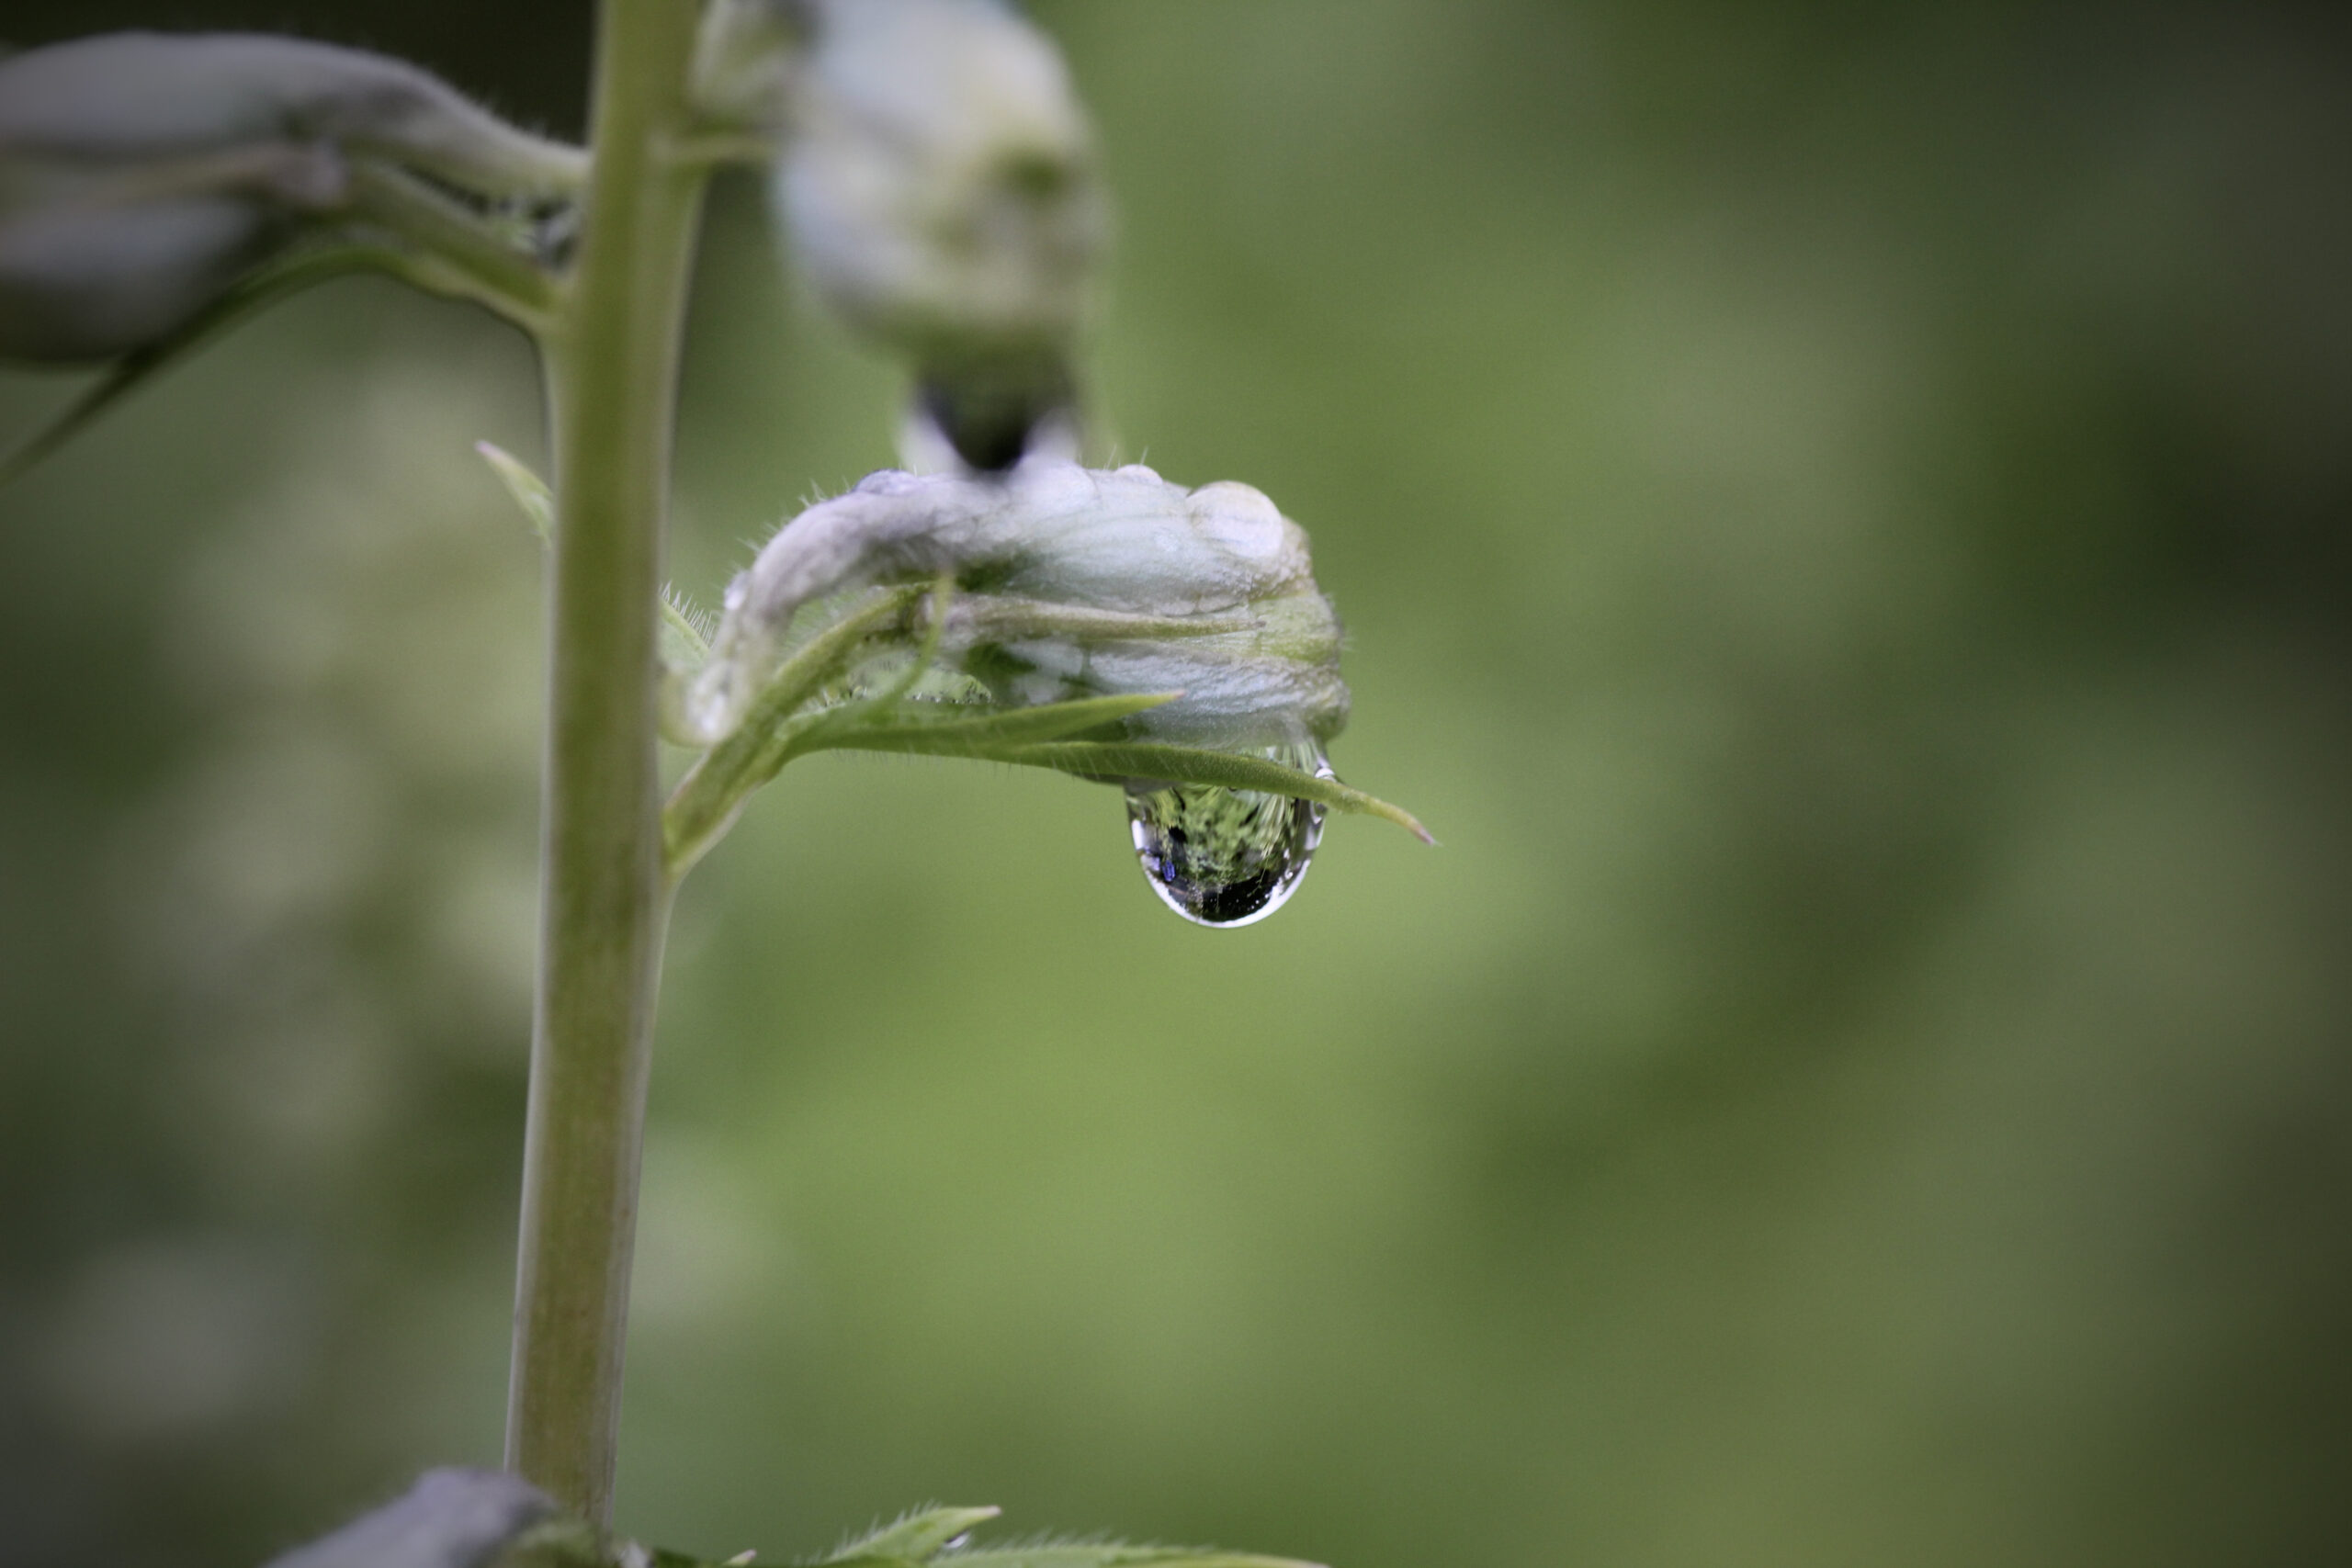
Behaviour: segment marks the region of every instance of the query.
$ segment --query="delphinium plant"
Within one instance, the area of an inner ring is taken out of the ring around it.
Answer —
[[[1421,832],[1409,815],[1338,782],[1324,750],[1347,716],[1337,618],[1313,581],[1305,532],[1246,484],[1180,486],[1142,467],[1082,468],[1076,355],[1107,225],[1088,124],[1051,43],[997,0],[603,0],[588,148],[573,148],[509,126],[415,66],[362,51],[260,35],[104,35],[0,60],[0,356],[107,368],[82,398],[0,463],[21,468],[171,360],[255,308],[331,276],[368,269],[488,308],[530,334],[544,364],[553,471],[544,479],[496,447],[481,452],[547,541],[550,568],[539,964],[528,1103],[505,1472],[435,1471],[404,1497],[282,1561],[311,1567],[688,1562],[616,1537],[608,1512],[657,976],[672,896],[757,789],[797,756],[843,747],[1048,767],[1119,790],[1150,888],[1186,919],[1238,927],[1272,914],[1300,884],[1329,810],[1367,813]],[[662,584],[663,521],[684,299],[705,184],[730,163],[770,170],[779,220],[814,288],[866,340],[906,359],[917,388],[902,434],[908,462],[808,508],[775,533],[708,614]],[[830,1562],[1046,1568],[1268,1560],[1100,1543],[972,1548],[966,1537],[993,1508],[926,1509],[845,1545]]]

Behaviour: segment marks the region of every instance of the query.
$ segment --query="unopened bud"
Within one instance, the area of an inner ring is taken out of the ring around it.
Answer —
[[[93,175],[0,159],[0,357],[65,363],[113,357],[162,338],[188,320],[299,232],[301,216],[333,209],[344,197],[345,171],[331,151],[318,147],[263,146],[152,165],[130,176]]]
[[[521,131],[414,64],[368,51],[265,34],[164,34],[130,32],[93,36],[0,59],[0,159],[38,156],[121,167],[147,160],[244,146],[326,142],[356,155],[378,155],[440,175],[464,189],[489,194],[553,194],[576,186],[585,164],[580,150]]]
[[[416,66],[363,51],[265,35],[167,35],[127,32],[76,40],[0,59],[0,356],[60,362],[113,357],[153,342],[190,321],[247,271],[301,235],[329,227],[349,199],[351,165],[366,160],[417,170],[456,188],[491,198],[559,192],[580,177],[580,152],[511,128]]]
[[[996,470],[1018,458],[1030,428],[1074,401],[1069,361],[1107,229],[1090,128],[1051,41],[997,0],[816,0],[814,35],[791,92],[791,141],[779,177],[783,201],[797,248],[820,293],[861,333],[912,360],[929,413],[968,464]]]
[[[508,1560],[505,1550],[541,1535],[551,1541],[594,1537],[562,1518],[554,1501],[517,1475],[502,1472],[445,1469],[427,1472],[404,1495],[354,1520],[330,1535],[276,1558],[265,1568],[469,1568]],[[571,1561],[551,1551],[531,1554],[530,1561]]]
[[[774,134],[783,131],[801,52],[813,28],[813,0],[708,0],[699,24],[692,76],[694,107],[707,123],[733,131]]]
[[[682,705],[687,728],[709,742],[735,728],[774,668],[801,609],[853,588],[952,577],[958,585],[938,638],[938,660],[986,686],[991,705],[1023,707],[1085,696],[1181,692],[1183,695],[1129,718],[1135,734],[1216,748],[1260,747],[1329,738],[1345,723],[1348,692],[1339,674],[1340,623],[1313,580],[1306,533],[1252,487],[1225,482],[1187,491],[1138,466],[1106,471],[1032,457],[1001,482],[956,475],[872,474],[852,492],[810,508],[777,534],[730,587],[711,656]]]

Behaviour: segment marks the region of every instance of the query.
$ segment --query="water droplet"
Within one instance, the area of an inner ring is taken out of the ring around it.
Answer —
[[[1302,881],[1318,841],[1326,808],[1317,803],[1259,792],[1150,780],[1129,780],[1126,797],[1134,842],[1148,880],[1164,903],[1189,920],[1216,928],[1246,925],[1268,917],[1289,898]],[[1270,749],[1268,757],[1326,778],[1333,775],[1318,746],[1305,744]]]

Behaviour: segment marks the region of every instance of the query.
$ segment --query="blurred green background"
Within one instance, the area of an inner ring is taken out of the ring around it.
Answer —
[[[1004,1505],[1009,1525],[1239,1544],[1360,1568],[1460,1564],[2321,1564],[2352,1561],[2352,35],[2312,13],[2262,6],[1041,2],[1098,117],[1122,218],[1114,288],[1093,355],[1102,449],[1190,483],[1244,478],[1306,525],[1353,639],[1342,773],[1420,812],[1444,847],[1345,818],[1285,912],[1238,934],[1185,927],[1140,885],[1115,795],[1051,775],[831,755],[799,764],[687,888],[665,984],[622,1459],[620,1524],[680,1548],[786,1558],[921,1499]],[[537,389],[524,344],[480,315],[357,280],[300,299],[175,372],[0,499],[0,1562],[248,1565],[448,1461],[495,1462],[500,1444],[533,916],[537,549],[468,443],[538,451]],[[689,356],[673,570],[706,596],[800,497],[888,463],[899,386],[795,291],[748,177],[717,193]],[[587,24],[552,0],[10,0],[17,43],[131,24],[278,26],[412,54],[524,119],[577,133]],[[0,378],[0,429],[24,429],[74,383]]]

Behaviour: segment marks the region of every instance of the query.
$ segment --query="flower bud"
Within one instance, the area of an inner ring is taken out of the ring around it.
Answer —
[[[1106,472],[1031,457],[1001,482],[957,475],[872,474],[850,493],[810,508],[779,532],[730,586],[711,656],[682,705],[687,728],[710,742],[732,730],[774,668],[802,607],[871,584],[953,577],[957,588],[938,634],[938,661],[982,683],[993,705],[1019,708],[1079,697],[1181,692],[1182,696],[1126,719],[1133,735],[1226,750],[1327,739],[1345,723],[1348,692],[1339,674],[1340,623],[1313,581],[1306,533],[1250,486],[1227,482],[1188,491],[1137,465]]]
[[[332,227],[350,201],[352,164],[369,161],[414,170],[485,198],[552,193],[578,181],[582,154],[507,126],[418,67],[362,51],[272,36],[121,33],[76,40],[0,59],[0,356],[54,361],[109,358],[149,344],[187,324],[244,274],[300,236]]]
[[[332,1534],[273,1559],[265,1568],[472,1568],[505,1559],[505,1549],[536,1531],[555,1540],[588,1536],[584,1529],[569,1531],[553,1500],[517,1475],[507,1472],[449,1468],[429,1471],[402,1496],[352,1521]],[[551,1551],[546,1560],[560,1561]]]
[[[968,464],[993,471],[1018,458],[1033,425],[1074,402],[1070,358],[1107,228],[1090,130],[1057,52],[1044,36],[996,0],[819,0],[814,39],[793,84],[791,142],[780,172],[780,194],[800,256],[820,295],[859,332],[912,360],[926,411]]]
[[[0,59],[0,158],[47,157],[122,168],[152,159],[232,148],[325,142],[354,155],[374,155],[425,171],[466,190],[487,194],[549,194],[575,186],[585,164],[581,151],[512,128],[417,65],[367,51],[262,34],[171,35],[130,32],[85,38]]]
[[[329,150],[315,147],[266,146],[150,166],[134,175],[111,177],[0,159],[0,357],[63,363],[115,357],[161,339],[196,316],[237,280],[299,233],[301,216],[333,210],[345,189],[344,167]]]
[[[795,73],[813,24],[813,0],[707,0],[700,20],[692,71],[692,101],[706,123],[742,132],[775,134],[785,130],[785,107],[791,99]]]

